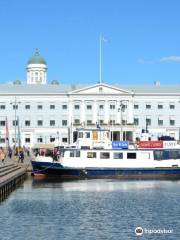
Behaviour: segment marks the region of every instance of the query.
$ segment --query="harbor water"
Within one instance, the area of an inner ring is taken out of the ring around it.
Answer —
[[[180,239],[180,181],[137,181],[103,180],[90,180],[68,181],[46,180],[29,178],[5,200],[0,205],[0,240],[45,240],[43,239],[53,240],[59,239],[66,240],[101,240],[105,239],[116,240],[151,239],[159,239],[176,240]],[[142,228],[143,233],[139,237],[135,231],[137,227]]]

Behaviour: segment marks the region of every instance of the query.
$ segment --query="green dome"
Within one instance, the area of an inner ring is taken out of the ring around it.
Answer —
[[[28,64],[45,64],[46,65],[47,64],[44,58],[39,55],[39,51],[40,50],[36,49],[34,56],[33,56],[29,59]]]

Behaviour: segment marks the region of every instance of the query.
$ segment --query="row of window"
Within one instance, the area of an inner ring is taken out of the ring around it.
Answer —
[[[30,127],[31,125],[31,121],[29,120],[25,120],[24,124],[26,127]],[[82,124],[81,123],[80,119],[74,119],[74,120],[73,124],[78,125]],[[169,125],[171,126],[175,126],[175,120],[173,119],[169,119]],[[50,120],[49,122],[49,126],[56,126],[56,121],[54,120]],[[158,119],[158,126],[163,126],[164,124],[164,120],[160,119]],[[152,123],[151,119],[146,119],[146,125],[151,126],[152,124]],[[138,126],[139,124],[139,120],[138,118],[134,118],[134,125]],[[43,126],[43,120],[37,120],[37,126]],[[61,124],[63,125],[61,126],[66,126],[68,125],[68,121],[66,120],[62,120]],[[5,126],[6,122],[3,120],[0,121],[0,125],[1,127]],[[92,125],[94,124],[92,120],[87,120],[86,123],[88,125]],[[115,125],[116,123],[116,121],[114,120],[110,120],[109,123],[111,125]],[[17,119],[15,124],[15,120],[13,120],[12,123],[13,126],[18,125],[18,122]],[[122,125],[126,125],[128,121],[124,120],[122,121]],[[101,125],[105,124],[104,120],[100,120],[99,123]]]
[[[32,105],[27,104],[29,105],[25,105],[25,109],[28,110],[30,110],[31,106]],[[7,105],[0,105],[0,110],[5,110],[6,106]],[[37,109],[40,110],[44,109],[43,108],[43,105],[37,105]],[[74,109],[77,110],[81,109],[80,108],[80,105],[74,105]],[[65,110],[68,108],[68,105],[64,104],[63,106],[62,104],[62,109]],[[87,110],[91,110],[92,109],[92,105],[86,105]],[[48,107],[52,110],[54,110],[56,106],[55,105],[51,105]],[[109,108],[111,109],[115,109],[115,105],[110,105]],[[18,109],[18,105],[13,105],[13,109],[16,110],[14,109]],[[104,109],[104,105],[99,105],[99,109]]]
[[[110,157],[110,152],[100,152],[100,159],[109,159]],[[116,159],[123,159],[123,152],[114,152],[113,154],[113,158]],[[70,157],[80,157],[81,152],[79,150],[77,151],[70,151]],[[136,159],[136,153],[134,152],[127,152],[127,159]],[[97,152],[87,152],[87,158],[96,158],[97,156]]]
[[[170,104],[168,108],[172,110],[175,109],[175,105],[174,104]],[[114,110],[116,109],[116,106],[112,104],[110,106],[109,104],[109,109]],[[44,109],[43,108],[43,105],[39,104],[38,106],[37,104],[37,109],[40,110]],[[48,107],[52,110],[53,110],[57,107],[53,104],[52,104]],[[157,107],[159,109],[163,109],[164,107],[164,105],[162,104],[158,104]],[[94,107],[91,105],[86,105],[86,109],[89,110],[90,110]],[[80,105],[76,105],[78,104],[74,105],[74,109],[77,110],[78,110],[80,109]],[[7,105],[0,105],[0,110],[5,110],[6,106]],[[146,109],[152,109],[152,106],[150,104],[146,104]],[[31,105],[27,104],[26,106],[25,104],[25,109],[28,110],[31,108]],[[62,104],[62,109],[65,110],[69,107],[67,106],[69,105],[65,104],[63,106]],[[134,104],[134,109],[139,109],[139,105],[138,104]],[[99,109],[103,110],[104,109],[104,105],[99,105]],[[18,105],[13,105],[13,109],[18,109]],[[121,107],[124,109],[125,109],[125,106]]]
[[[164,120],[162,119],[158,119],[158,124],[157,122],[158,126],[163,126],[164,124]],[[171,126],[175,126],[175,120],[173,119],[169,119],[169,125]],[[134,118],[134,125],[138,126],[139,124],[139,119],[138,118]],[[146,119],[146,125],[151,126],[152,123],[151,119]]]
[[[164,107],[164,105],[162,104],[158,104],[157,107],[157,109],[163,109]],[[174,108],[175,110],[175,105],[174,104],[170,104],[169,107],[169,109],[173,110]],[[146,109],[150,109],[153,107],[149,104],[146,104],[145,108],[146,106]],[[139,105],[138,104],[134,104],[134,109],[139,109]]]
[[[39,137],[35,140],[39,143],[43,143],[45,139],[41,138],[43,137]],[[27,137],[25,139],[25,143],[31,143],[31,138]],[[55,142],[55,137],[50,137],[49,140],[49,142]],[[62,142],[67,143],[68,140],[65,136],[63,139],[62,137]],[[0,143],[5,143],[6,139],[5,141],[5,138],[0,138]],[[15,143],[15,139],[13,137],[12,142]]]

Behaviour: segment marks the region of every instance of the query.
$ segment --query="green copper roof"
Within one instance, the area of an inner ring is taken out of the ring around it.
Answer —
[[[47,64],[44,58],[39,55],[39,51],[40,50],[36,49],[34,56],[33,56],[29,59],[28,64],[45,64],[46,65]]]

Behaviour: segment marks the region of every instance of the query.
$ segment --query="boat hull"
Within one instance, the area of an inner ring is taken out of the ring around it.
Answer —
[[[50,162],[40,162],[32,161],[33,172],[33,175],[43,175],[49,177],[55,177],[63,179],[90,179],[101,178],[101,179],[105,178],[114,179],[112,178],[123,179],[180,179],[180,167],[175,167],[149,168],[87,168],[83,169],[77,168],[69,168],[63,167],[60,163],[54,162],[48,163]]]

